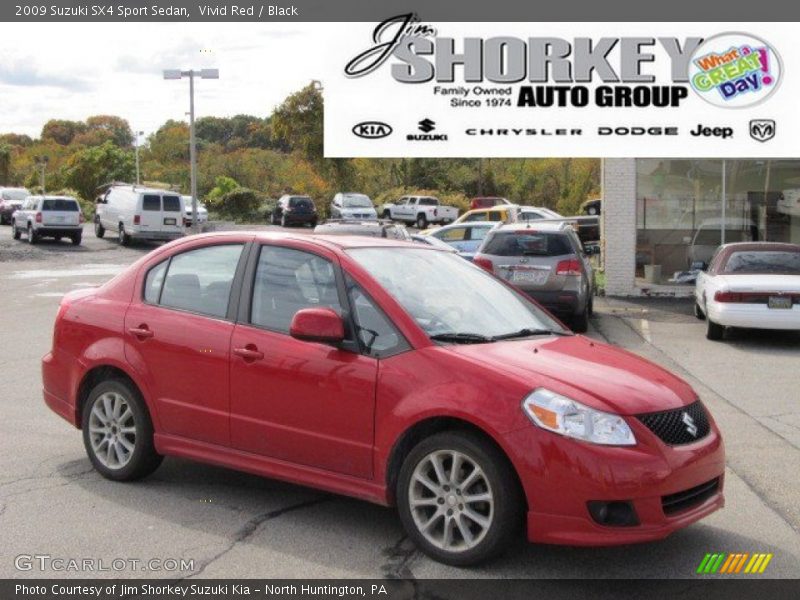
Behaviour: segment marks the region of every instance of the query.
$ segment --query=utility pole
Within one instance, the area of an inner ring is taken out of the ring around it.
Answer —
[[[138,131],[134,133],[135,137],[135,157],[136,179],[136,184],[139,185],[140,183],[140,173],[139,150],[139,138],[145,133],[142,131]]]

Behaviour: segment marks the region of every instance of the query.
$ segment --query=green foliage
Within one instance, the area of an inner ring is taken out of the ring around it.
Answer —
[[[221,203],[223,197],[231,192],[235,191],[241,187],[238,182],[231,177],[227,176],[218,176],[215,180],[215,187],[207,194],[206,199],[211,205],[216,207],[218,203]]]
[[[238,221],[245,220],[251,220],[257,218],[257,212],[262,200],[256,192],[250,189],[239,187],[222,195],[222,196],[214,201],[213,206],[216,212],[222,216],[231,218]]]
[[[320,92],[312,83],[299,91],[289,96],[274,112],[271,122],[274,135],[290,149],[300,152],[306,160],[314,162],[321,162],[323,154],[323,100]]]
[[[8,185],[11,180],[11,171],[12,147],[8,144],[4,142],[0,142],[0,185]]]
[[[83,199],[92,200],[98,187],[111,181],[132,181],[135,175],[135,160],[132,151],[123,150],[114,145],[110,140],[99,146],[86,148],[79,151],[71,157],[65,168],[64,184],[69,187],[74,188]]]

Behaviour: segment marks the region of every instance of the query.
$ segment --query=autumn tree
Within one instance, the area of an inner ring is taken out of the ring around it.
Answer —
[[[132,151],[121,149],[115,145],[110,140],[100,146],[87,148],[79,151],[71,157],[65,169],[65,184],[69,187],[74,189],[85,199],[89,200],[93,198],[98,187],[105,183],[113,181],[132,181],[135,174],[135,163]]]
[[[78,121],[56,119],[52,119],[43,126],[41,134],[42,141],[51,140],[61,145],[69,145],[78,134],[85,132],[87,128],[85,123]]]

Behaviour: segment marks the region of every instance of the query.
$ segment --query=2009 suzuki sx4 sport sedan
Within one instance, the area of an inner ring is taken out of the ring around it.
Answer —
[[[188,237],[156,249],[100,288],[74,291],[63,298],[56,319],[52,351],[43,358],[44,400],[56,412],[82,431],[88,457],[103,477],[123,481],[148,476],[166,455],[188,458],[395,506],[409,535],[422,550],[443,563],[468,566],[500,553],[525,528],[529,541],[575,545],[608,545],[657,540],[723,507],[724,450],[720,432],[695,392],[682,379],[630,353],[571,333],[523,294],[462,258],[432,247],[381,239],[236,232]]]

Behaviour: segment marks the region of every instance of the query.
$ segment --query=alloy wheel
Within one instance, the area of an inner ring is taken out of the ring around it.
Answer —
[[[92,451],[99,462],[107,468],[116,470],[125,467],[133,455],[136,444],[136,427],[133,413],[127,400],[121,394],[110,391],[99,395],[92,408],[89,419],[89,434]]]
[[[429,454],[420,461],[413,472],[408,490],[409,507],[416,527],[429,543],[447,552],[462,552],[475,547],[483,540],[492,525],[494,514],[494,495],[486,475],[479,465],[467,454],[453,450],[439,450]]]

